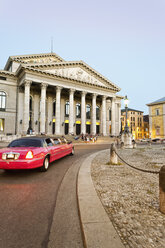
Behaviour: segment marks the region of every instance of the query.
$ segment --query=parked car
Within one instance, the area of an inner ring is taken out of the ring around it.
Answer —
[[[74,147],[72,143],[73,142],[68,142],[65,138],[65,142],[59,137],[57,142],[51,138],[47,137],[26,137],[18,139],[17,139],[13,141],[9,144],[7,148],[0,149],[0,169],[8,170],[21,169],[30,169],[40,167],[40,170],[44,172],[48,170],[49,166],[50,163],[58,159],[67,155],[73,155],[74,153]]]

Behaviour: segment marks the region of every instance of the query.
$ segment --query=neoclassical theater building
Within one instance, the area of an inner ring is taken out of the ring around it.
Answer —
[[[77,135],[82,134],[100,134],[105,136],[110,135],[118,135],[120,131],[120,119],[121,101],[122,97],[115,94],[120,91],[120,88],[82,61],[66,61],[54,53],[47,53],[45,54],[36,54],[30,55],[10,56],[5,66],[4,70],[0,70],[0,134],[27,134],[28,129],[32,129],[37,135],[41,133],[58,135],[67,134],[73,134]]]

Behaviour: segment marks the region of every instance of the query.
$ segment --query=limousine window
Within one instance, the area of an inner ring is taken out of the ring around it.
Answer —
[[[43,143],[42,140],[34,139],[18,139],[20,140],[15,140],[11,142],[8,146],[9,147],[43,147]]]

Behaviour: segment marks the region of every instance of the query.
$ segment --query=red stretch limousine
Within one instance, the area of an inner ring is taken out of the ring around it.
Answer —
[[[17,139],[13,141],[9,144],[7,148],[0,149],[0,169],[8,170],[21,169],[30,169],[40,167],[41,172],[42,171],[47,171],[50,163],[53,161],[70,154],[71,155],[75,154],[74,153],[74,147],[72,143],[68,141],[64,138],[54,138],[54,139],[47,137],[25,137],[23,138]]]

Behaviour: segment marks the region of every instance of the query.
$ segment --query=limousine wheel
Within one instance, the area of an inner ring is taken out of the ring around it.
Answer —
[[[71,151],[70,155],[74,155],[75,151],[74,152],[74,147],[72,147],[72,151]]]
[[[49,166],[49,158],[47,157],[45,157],[43,164],[43,166],[39,169],[43,172],[46,172],[48,170]]]

